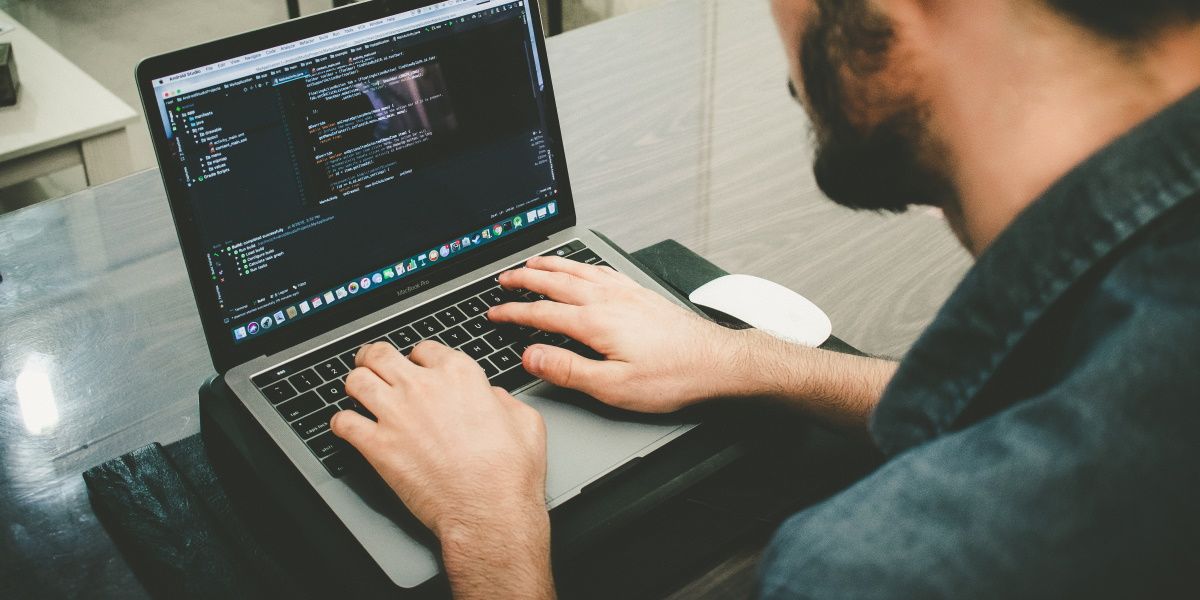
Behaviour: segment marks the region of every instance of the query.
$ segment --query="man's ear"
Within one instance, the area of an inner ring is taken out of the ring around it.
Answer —
[[[928,38],[931,31],[935,29],[932,25],[947,18],[953,11],[962,10],[966,4],[972,6],[982,3],[989,2],[993,0],[973,0],[969,2],[957,2],[953,0],[866,0],[876,12],[885,16],[892,22],[897,34],[906,44]]]
[[[803,33],[816,14],[816,3],[812,0],[770,0],[771,13],[775,22],[788,63],[788,77],[798,89],[802,82],[800,67],[800,47]]]

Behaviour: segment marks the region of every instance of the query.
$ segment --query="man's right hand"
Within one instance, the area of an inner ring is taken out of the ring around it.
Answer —
[[[491,308],[487,317],[494,322],[524,325],[569,336],[602,354],[607,360],[592,360],[565,349],[539,344],[528,347],[522,358],[528,372],[554,384],[580,390],[610,405],[639,412],[668,413],[711,398],[754,397],[780,400],[836,427],[865,431],[867,420],[897,366],[893,362],[803,347],[778,340],[756,330],[729,330],[688,311],[612,269],[552,256],[529,259],[525,267],[501,274],[500,283],[508,289],[523,288],[546,295],[550,300],[527,303],[509,303]]]
[[[723,328],[684,309],[611,268],[585,264],[554,256],[530,258],[525,267],[501,274],[500,285],[510,289],[526,289],[546,295],[550,300],[494,306],[487,314],[493,322],[518,324],[571,337],[607,357],[604,361],[591,360],[566,349],[540,344],[531,345],[523,354],[523,364],[531,374],[555,384],[579,390],[613,406],[641,412],[656,413],[673,412],[694,403],[725,394],[739,374],[738,357],[742,344],[738,332]]]

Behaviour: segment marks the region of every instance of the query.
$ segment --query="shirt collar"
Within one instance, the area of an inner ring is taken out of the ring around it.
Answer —
[[[902,362],[871,419],[872,434],[882,450],[892,455],[947,432],[1034,323],[1084,275],[1136,233],[1174,206],[1200,194],[1200,93],[1199,89],[1136,128],[1073,169],[1019,215],[985,251]]]

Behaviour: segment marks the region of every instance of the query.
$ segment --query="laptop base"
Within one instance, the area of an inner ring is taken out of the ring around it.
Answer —
[[[201,431],[215,470],[247,495],[254,497],[256,503],[278,507],[279,516],[289,522],[305,524],[296,528],[311,554],[320,556],[319,562],[328,566],[326,574],[337,573],[339,582],[352,582],[352,597],[393,596],[401,590],[410,598],[446,596],[446,581],[440,575],[415,588],[405,589],[394,585],[235,397],[216,375],[199,388]],[[615,528],[651,511],[746,454],[732,432],[701,426],[651,455],[614,472],[586,488],[584,492],[551,512],[554,561],[565,561],[599,541]]]

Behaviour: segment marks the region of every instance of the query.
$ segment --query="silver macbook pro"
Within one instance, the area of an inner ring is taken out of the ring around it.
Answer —
[[[137,79],[209,349],[218,372],[247,410],[395,584],[410,588],[438,574],[434,546],[393,497],[384,502],[364,491],[377,480],[359,456],[329,432],[329,418],[340,409],[364,410],[343,389],[357,347],[382,340],[404,351],[422,339],[435,339],[475,357],[492,381],[541,411],[548,429],[547,506],[559,506],[591,482],[682,435],[692,424],[634,417],[600,407],[597,401],[533,379],[520,365],[520,351],[535,341],[590,351],[563,336],[489,323],[483,313],[495,304],[536,298],[499,288],[495,276],[535,255],[554,253],[587,263],[609,265],[670,298],[668,293],[599,237],[577,224],[537,8],[527,1],[455,0],[434,3],[375,0],[148,59],[137,69]]]

